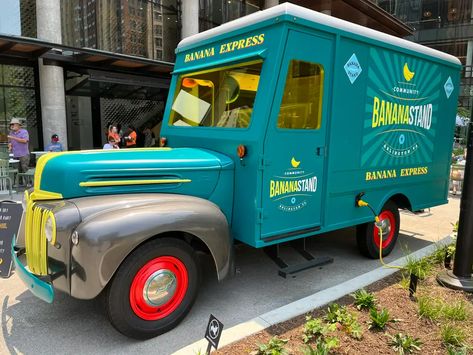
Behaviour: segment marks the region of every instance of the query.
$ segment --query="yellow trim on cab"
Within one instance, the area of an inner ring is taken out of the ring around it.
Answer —
[[[79,185],[82,187],[94,187],[115,186],[137,185],[158,184],[167,184],[184,183],[188,183],[192,181],[189,179],[155,179],[153,180],[125,180],[103,181],[81,182]]]

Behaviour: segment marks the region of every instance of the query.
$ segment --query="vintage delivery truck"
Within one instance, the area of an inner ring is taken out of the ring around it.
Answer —
[[[450,160],[461,65],[455,57],[397,38],[290,4],[283,4],[182,40],[176,51],[176,62],[161,132],[165,148],[51,153],[40,158],[37,164],[33,189],[25,194],[26,209],[14,251],[16,271],[33,293],[50,303],[58,290],[80,299],[90,299],[103,295],[111,323],[122,333],[135,338],[149,338],[170,330],[180,322],[190,310],[198,291],[200,273],[195,253],[204,252],[212,255],[218,279],[222,280],[233,273],[233,243],[238,241],[258,249],[350,226],[357,226],[357,240],[361,253],[376,259],[380,247],[385,256],[393,249],[399,232],[399,209],[416,210],[447,203]],[[371,212],[357,203],[362,195],[381,219],[382,244]]]

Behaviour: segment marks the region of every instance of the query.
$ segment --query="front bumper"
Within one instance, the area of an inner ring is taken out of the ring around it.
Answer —
[[[24,259],[25,254],[23,249],[15,247],[16,237],[15,235],[12,242],[12,256],[14,263],[16,272],[20,278],[30,291],[37,297],[49,303],[52,303],[54,298],[54,290],[51,284],[42,280],[27,270],[23,264],[21,260]]]

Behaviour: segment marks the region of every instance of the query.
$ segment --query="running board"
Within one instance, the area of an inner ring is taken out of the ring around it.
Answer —
[[[324,265],[331,263],[335,260],[331,257],[326,256],[318,257],[314,257],[311,253],[306,250],[305,243],[305,238],[299,240],[293,241],[288,244],[303,257],[306,261],[292,265],[289,265],[280,257],[279,252],[280,244],[275,245],[266,247],[264,249],[265,254],[280,268],[278,271],[278,275],[284,278],[288,275],[292,275],[307,269]]]

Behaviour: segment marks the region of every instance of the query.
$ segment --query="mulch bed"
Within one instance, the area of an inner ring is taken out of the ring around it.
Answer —
[[[340,341],[340,345],[330,353],[337,354],[391,354],[395,353],[388,343],[389,339],[386,333],[392,335],[399,333],[410,335],[415,338],[419,338],[422,343],[420,354],[447,354],[446,348],[442,343],[440,332],[440,321],[431,321],[419,316],[417,302],[410,299],[408,291],[399,284],[402,276],[399,272],[366,288],[375,294],[378,310],[385,308],[389,309],[390,316],[398,321],[387,325],[385,331],[378,331],[368,330],[369,311],[359,311],[353,306],[353,297],[347,296],[334,302],[342,305],[346,305],[349,311],[357,316],[363,330],[363,338],[359,340],[354,339],[342,330],[337,330],[332,335],[337,336]],[[303,354],[304,344],[302,337],[304,331],[305,315],[276,325],[254,335],[220,349],[213,354],[247,354],[257,349],[260,344],[266,343],[274,336],[288,341],[284,348],[290,354]],[[473,294],[456,291],[439,286],[435,279],[436,274],[440,271],[441,267],[436,267],[425,280],[418,281],[417,298],[426,295],[449,301],[458,300],[463,300],[469,310],[469,318],[465,321],[451,321],[462,328],[467,336],[466,343],[471,346],[473,342]],[[327,307],[315,310],[311,313],[312,317],[323,317],[326,312]],[[441,323],[447,323],[443,319]]]

